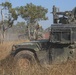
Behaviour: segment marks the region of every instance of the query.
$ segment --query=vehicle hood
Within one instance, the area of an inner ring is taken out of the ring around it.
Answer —
[[[38,40],[36,41],[25,42],[15,45],[14,45],[16,49],[21,48],[33,49],[37,51],[39,51],[41,49],[40,45],[41,47],[41,43],[48,42],[48,40]]]

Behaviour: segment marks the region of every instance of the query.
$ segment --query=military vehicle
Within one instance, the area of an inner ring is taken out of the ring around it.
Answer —
[[[74,60],[76,57],[76,49],[75,51],[76,47],[76,8],[74,8],[74,9],[70,11],[60,12],[58,8],[54,6],[53,7],[53,12],[52,10],[53,18],[53,23],[50,28],[50,35],[49,39],[43,39],[35,41],[25,42],[21,44],[13,45],[11,55],[15,56],[14,57],[15,60],[16,58],[16,63],[18,64],[27,66],[28,63],[29,65],[33,63],[37,63],[36,62],[41,64],[45,63],[43,64],[48,64],[46,63],[51,64],[49,63],[54,64],[54,63],[56,64],[64,62],[71,59]],[[22,64],[20,63],[21,61],[22,63]]]

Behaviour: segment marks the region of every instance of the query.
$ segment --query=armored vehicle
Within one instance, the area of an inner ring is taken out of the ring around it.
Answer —
[[[35,41],[25,42],[21,44],[13,45],[11,55],[13,55],[16,60],[17,64],[19,63],[17,62],[22,62],[23,65],[27,66],[27,63],[30,64],[38,62],[37,63],[43,64],[42,63],[46,64],[46,63],[50,64],[51,62],[51,64],[56,63],[54,64],[64,62],[70,59],[74,60],[76,57],[76,49],[75,51],[76,47],[76,8],[74,8],[74,9],[70,11],[60,12],[58,8],[54,6],[53,7],[53,12],[52,10],[53,18],[53,23],[50,28],[50,35],[49,39],[43,39]],[[24,62],[28,62],[26,63]],[[20,64],[21,66],[21,63]]]

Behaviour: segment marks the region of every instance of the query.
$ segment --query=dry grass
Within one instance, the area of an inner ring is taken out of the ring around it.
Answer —
[[[2,44],[0,44],[0,75],[76,75],[76,61],[68,61],[62,64],[56,65],[50,65],[45,68],[41,67],[37,66],[39,65],[34,65],[33,67],[29,67],[31,68],[27,71],[23,70],[21,70],[17,67],[15,67],[15,62],[13,62],[13,57],[9,56],[11,49],[12,45],[15,44],[22,42],[24,41],[18,41],[16,42],[7,42],[9,43],[6,42]]]

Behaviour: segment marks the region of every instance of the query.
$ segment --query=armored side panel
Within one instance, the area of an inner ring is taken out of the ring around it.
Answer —
[[[55,24],[51,26],[51,40],[50,41],[54,43],[57,43],[55,42],[60,43],[66,43],[64,44],[69,43],[67,44],[76,42],[76,24]]]
[[[73,58],[75,56],[76,50],[75,51],[76,47],[76,42],[75,44],[76,40],[76,25],[74,24],[55,24],[51,25],[51,33],[50,46],[50,50],[49,57],[50,55],[50,60],[54,61],[56,63],[57,62],[61,62],[65,61],[69,58]],[[72,44],[72,46],[75,46],[71,48],[70,48]],[[52,60],[51,58],[52,56]]]
[[[53,12],[52,10],[53,16],[53,23],[55,23],[51,25],[51,31],[50,46],[51,46],[49,51],[49,53],[50,51],[49,56],[53,58],[51,59],[56,62],[59,60],[59,62],[62,61],[67,60],[69,58],[76,58],[76,16],[75,18],[76,12],[76,8],[75,8],[71,11],[66,11],[64,12],[58,11],[58,8],[54,6],[53,7]]]

